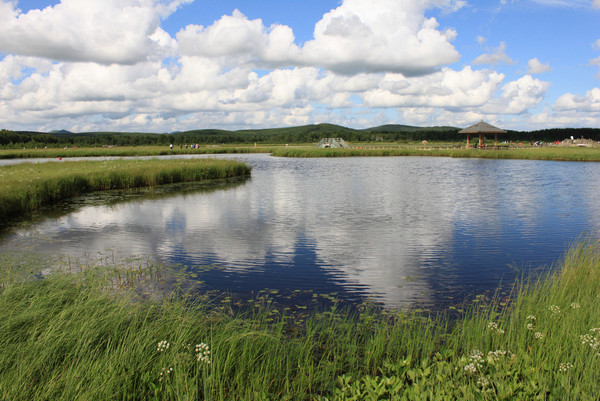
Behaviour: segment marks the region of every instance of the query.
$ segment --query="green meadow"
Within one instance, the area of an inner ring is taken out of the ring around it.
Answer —
[[[257,145],[243,144],[202,145],[197,148],[175,146],[172,150],[167,146],[139,146],[74,148],[60,149],[55,148],[43,149],[0,149],[0,159],[25,158],[53,158],[113,156],[150,156],[196,154],[251,153],[269,153],[275,156],[286,157],[344,157],[367,156],[426,156],[470,158],[517,159],[572,161],[600,161],[600,147],[569,147],[563,146],[521,147],[509,148],[501,145],[497,150],[492,147],[486,149],[464,149],[465,143],[433,142],[424,147],[421,143],[373,142],[353,144],[347,149],[316,148],[315,144],[266,144],[262,143]]]
[[[468,158],[507,159],[549,160],[566,161],[600,161],[600,147],[543,147],[484,149],[468,149],[455,147],[447,144],[434,145],[425,147],[421,146],[374,145],[335,149],[327,148],[319,148],[306,146],[280,147],[273,152],[273,156],[290,157],[346,157],[369,156],[426,156]]]
[[[25,163],[0,167],[0,218],[34,210],[43,206],[50,205],[75,196],[94,191],[144,187],[183,182],[212,180],[250,174],[250,168],[240,162],[211,159],[163,160],[154,159],[150,160],[135,160],[73,161],[38,163]]]

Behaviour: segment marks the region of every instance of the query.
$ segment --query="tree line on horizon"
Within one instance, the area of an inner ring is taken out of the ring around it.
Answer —
[[[320,124],[295,127],[231,131],[214,129],[205,129],[171,133],[88,132],[84,133],[72,133],[67,131],[43,132],[0,130],[0,147],[7,148],[81,146],[79,147],[157,145],[161,146],[195,144],[235,144],[266,143],[273,144],[296,143],[316,143],[326,137],[342,138],[348,142],[396,142],[405,143],[426,140],[436,142],[466,142],[466,135],[459,133],[460,128],[450,127],[416,127],[400,125],[388,125],[360,130],[329,124]],[[498,141],[529,142],[556,142],[573,137],[577,139],[584,138],[600,142],[600,128],[552,128],[532,131],[509,131],[505,134],[498,134]]]

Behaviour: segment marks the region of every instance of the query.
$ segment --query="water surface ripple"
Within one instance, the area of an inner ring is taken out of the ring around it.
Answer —
[[[598,204],[600,181],[600,163],[592,163],[411,157],[327,158],[308,159],[277,158],[266,155],[222,155],[217,157],[240,159],[253,167],[251,180],[211,191],[196,191],[168,197],[143,197],[127,202],[82,207],[60,217],[49,217],[32,225],[11,228],[0,245],[0,252],[17,249],[78,257],[86,253],[106,254],[107,250],[124,255],[147,255],[166,263],[186,266],[213,265],[220,268],[198,273],[206,288],[247,295],[269,288],[283,294],[301,290],[329,293],[351,301],[373,299],[388,307],[415,305],[438,307],[497,288],[500,283],[511,283],[519,272],[547,269],[581,234],[597,236],[600,231],[600,211]]]

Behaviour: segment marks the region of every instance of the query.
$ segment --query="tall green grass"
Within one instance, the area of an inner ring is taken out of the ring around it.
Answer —
[[[402,147],[383,146],[381,147],[372,147],[339,149],[307,147],[300,147],[278,148],[273,152],[273,156],[290,157],[343,157],[366,156],[435,156],[465,158],[517,159],[573,161],[600,161],[600,148],[564,148],[554,147],[502,149],[498,150],[489,149],[485,150],[471,149]]]
[[[190,154],[256,153],[271,153],[276,156],[289,157],[326,157],[371,156],[438,156],[468,158],[521,159],[544,160],[577,161],[600,161],[600,147],[591,148],[579,147],[552,147],[499,149],[495,150],[491,148],[486,150],[470,149],[465,149],[449,143],[430,144],[425,148],[419,144],[377,143],[368,143],[355,146],[349,149],[318,149],[314,145],[296,144],[288,146],[277,144],[261,144],[257,146],[240,144],[222,145],[205,145],[197,149],[175,147],[172,151],[166,146],[139,146],[104,148],[33,149],[20,150],[0,149],[0,159],[19,158],[43,158],[105,156],[148,156]]]
[[[14,400],[51,399],[141,399],[270,400],[374,400],[386,399],[429,400],[441,399],[597,400],[600,375],[600,247],[598,242],[585,241],[572,247],[550,276],[520,285],[510,306],[500,309],[498,303],[472,309],[456,322],[441,315],[425,316],[397,311],[379,311],[367,308],[354,312],[332,310],[303,316],[286,315],[266,301],[258,310],[235,312],[225,305],[218,308],[205,301],[196,302],[177,292],[162,302],[139,301],[139,297],[107,290],[96,274],[56,274],[43,280],[7,280],[0,290],[0,398]]]
[[[0,159],[31,158],[48,158],[89,157],[114,156],[153,156],[168,155],[191,154],[211,154],[234,153],[270,153],[276,146],[262,144],[256,147],[249,145],[204,145],[198,148],[179,148],[179,146],[170,149],[166,146],[134,146],[112,147],[103,148],[99,147],[77,148],[72,147],[64,149],[60,148],[38,149],[0,149]]]
[[[0,217],[26,212],[72,197],[92,191],[143,187],[182,182],[218,179],[250,174],[250,168],[240,162],[210,159],[191,159],[189,160],[128,160],[94,161],[31,164],[27,163],[0,167]]]

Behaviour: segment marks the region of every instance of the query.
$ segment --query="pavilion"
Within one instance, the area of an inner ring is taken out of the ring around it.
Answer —
[[[470,134],[479,134],[479,147],[484,147],[484,135],[493,133],[495,138],[494,146],[497,146],[497,137],[498,133],[506,133],[506,131],[502,129],[496,127],[482,121],[471,126],[459,131],[459,133],[463,133],[467,134],[467,148],[469,148],[469,138]]]

